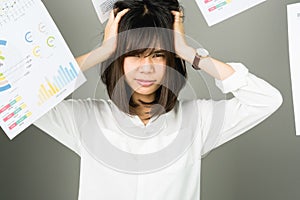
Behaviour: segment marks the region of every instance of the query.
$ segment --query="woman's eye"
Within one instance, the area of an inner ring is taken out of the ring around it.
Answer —
[[[134,57],[139,58],[141,56],[138,54],[130,54],[125,57]]]
[[[152,56],[155,57],[164,57],[166,56],[162,53],[156,53]]]

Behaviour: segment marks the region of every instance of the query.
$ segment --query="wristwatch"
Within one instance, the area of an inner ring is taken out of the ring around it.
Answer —
[[[197,50],[196,48],[196,54],[193,61],[193,65],[192,65],[194,69],[199,70],[201,69],[198,67],[200,60],[205,58],[209,57],[209,53],[206,49],[202,48],[198,48]]]

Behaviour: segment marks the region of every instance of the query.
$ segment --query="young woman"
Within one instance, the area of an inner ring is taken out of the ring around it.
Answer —
[[[62,102],[35,123],[40,128],[77,153],[81,158],[79,199],[86,200],[102,199],[109,200],[200,200],[200,176],[201,158],[211,150],[241,134],[271,115],[281,105],[282,99],[280,93],[273,87],[263,80],[248,72],[247,68],[241,63],[224,63],[213,58],[203,49],[195,49],[189,46],[185,40],[182,20],[183,14],[177,0],[127,0],[117,2],[106,26],[104,40],[101,47],[77,58],[79,66],[84,70],[101,62],[101,77],[106,86],[110,100],[93,99],[79,100],[67,100]],[[208,73],[216,79],[216,85],[225,93],[230,92],[234,95],[233,99],[218,101],[197,99],[184,101],[178,100],[178,94],[185,84],[186,76],[186,69],[185,62],[189,62],[196,69],[200,69]]]

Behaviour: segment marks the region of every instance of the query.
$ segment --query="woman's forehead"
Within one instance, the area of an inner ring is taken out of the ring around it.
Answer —
[[[168,51],[164,49],[159,47],[155,47],[157,48],[148,48],[136,49],[132,50],[128,49],[127,52],[130,53],[135,54],[139,54],[148,55],[156,53],[165,53]]]
[[[171,45],[165,44],[162,40],[156,39],[152,40],[149,39],[145,40],[127,41],[124,47],[125,47],[126,52],[134,51],[141,52],[150,53],[158,51],[171,51]]]
[[[130,52],[141,53],[146,52],[146,53],[155,51],[159,50],[163,50],[171,52],[175,51],[174,50],[174,40],[171,34],[171,32],[166,32],[166,33],[162,30],[155,28],[154,29],[150,28],[145,28],[147,29],[138,29],[136,30],[123,33],[125,37],[122,37],[122,33],[121,32],[121,37],[118,38],[118,48],[120,52],[126,53]]]

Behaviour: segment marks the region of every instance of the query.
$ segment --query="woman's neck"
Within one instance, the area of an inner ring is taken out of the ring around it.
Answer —
[[[134,108],[135,112],[144,124],[145,125],[148,123],[151,117],[151,103],[154,102],[155,98],[155,94],[146,95],[135,93],[134,93],[132,97],[134,103],[138,105],[138,106]]]
[[[150,103],[154,102],[155,98],[155,93],[147,95],[136,93],[135,92],[132,96],[132,99],[134,103],[139,104],[142,102],[146,103]]]

